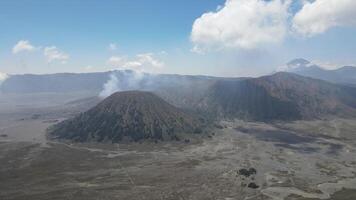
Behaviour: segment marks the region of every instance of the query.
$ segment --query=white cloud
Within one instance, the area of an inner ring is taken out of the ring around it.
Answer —
[[[51,46],[49,47],[45,47],[44,50],[44,54],[46,57],[48,62],[52,62],[56,60],[61,61],[63,63],[67,63],[65,62],[69,59],[69,55],[61,51],[55,46]]]
[[[137,55],[138,62],[142,63],[142,65],[147,65],[151,66],[155,68],[159,68],[163,67],[164,63],[155,58],[154,57],[153,53],[144,53],[146,54],[141,54]]]
[[[287,31],[288,9],[291,0],[274,0],[270,1],[260,0],[226,0],[225,5],[214,12],[205,13],[194,22],[191,34],[191,40],[195,45],[192,51],[199,52],[211,49],[237,48],[248,49],[253,49],[265,44],[279,42],[283,40]]]
[[[312,36],[316,34],[322,33],[333,27],[340,26],[356,26],[356,0],[316,0],[311,2],[305,1],[303,6],[301,10],[296,13],[293,20],[293,27],[297,32],[306,36]]]
[[[117,45],[114,43],[110,43],[109,46],[109,50],[113,51],[117,50]]]
[[[204,54],[204,50],[200,48],[196,45],[194,47],[190,49],[191,52],[199,54]]]
[[[132,59],[128,59],[124,57],[117,56],[113,56],[108,59],[107,64],[114,67],[122,69],[127,69],[134,70],[140,72],[155,72],[164,66],[163,62],[157,59],[153,53],[147,53],[143,54],[139,54],[137,55]]]
[[[116,56],[112,56],[108,59],[107,63],[108,65],[117,67],[123,64],[125,59],[122,57]]]
[[[337,69],[344,66],[355,66],[355,64],[354,63],[338,62],[333,61],[317,60],[313,60],[312,62],[313,64],[318,66],[324,69],[332,70]]]
[[[125,62],[122,66],[123,68],[130,69],[135,69],[135,70],[141,67],[142,65],[142,63],[138,61],[127,61],[129,62]]]
[[[16,54],[23,51],[32,51],[36,49],[28,40],[21,40],[19,41],[18,41],[16,45],[13,47],[12,52],[14,54]]]
[[[31,44],[28,40],[21,40],[17,42],[17,43],[13,48],[12,50],[13,54],[16,54],[23,51],[31,51],[43,49],[43,53],[45,57],[46,57],[48,62],[52,62],[56,60],[60,61],[63,63],[67,63],[65,62],[69,59],[69,55],[65,53],[60,50],[55,46],[53,46],[45,47],[44,49],[41,47],[36,47]]]
[[[8,75],[5,73],[0,72],[0,85],[1,83],[2,82],[8,78]]]

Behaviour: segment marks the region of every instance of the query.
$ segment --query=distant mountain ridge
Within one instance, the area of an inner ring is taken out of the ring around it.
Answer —
[[[13,75],[9,75],[0,86],[0,91],[4,93],[32,93],[55,92],[67,92],[90,91],[98,93],[103,90],[104,84],[108,82],[110,78],[110,75],[114,75],[118,80],[118,90],[157,90],[164,87],[169,88],[173,86],[179,85],[186,88],[186,84],[191,86],[205,84],[205,81],[217,80],[222,78],[209,76],[178,75],[172,74],[153,74],[143,73],[137,74],[136,72],[129,70],[115,70],[115,71],[84,73],[68,73],[46,74],[33,74]]]
[[[336,115],[348,117],[352,116],[356,116],[356,88],[334,84],[324,81],[301,76],[284,72],[280,72],[273,75],[244,80],[230,81],[222,80],[217,82],[211,88],[208,93],[199,104],[201,108],[209,111],[218,116],[232,118],[240,118],[252,120],[285,120],[308,119],[322,118],[327,116]]]
[[[151,92],[157,95],[165,101],[176,107],[202,114],[203,113],[212,118],[239,118],[251,120],[288,120],[321,118],[333,115],[348,117],[355,116],[355,88],[352,83],[355,67],[344,67],[337,70],[324,70],[304,59],[297,59],[288,63],[290,73],[282,72],[257,78],[231,78],[204,76],[176,75],[162,74],[136,74],[132,71],[115,71],[98,73],[80,74],[25,75],[11,76],[0,86],[3,92],[8,93],[17,91],[21,93],[42,92],[60,92],[91,91],[94,96],[98,96],[106,85],[118,87],[111,92],[120,91],[135,90]],[[84,99],[67,106],[80,106],[85,110],[99,102],[99,98]],[[115,77],[114,83],[110,83],[112,75]],[[338,76],[344,77],[344,73],[350,78],[338,78]],[[320,79],[328,79],[324,81]]]
[[[304,59],[299,58],[291,61],[287,63],[286,68],[284,71],[298,74],[304,76],[310,77],[336,83],[356,86],[356,67],[350,66],[346,66],[331,70],[327,70]]]
[[[110,72],[98,72],[96,73],[69,73],[47,74],[35,75],[37,74],[10,75],[0,86],[1,92],[6,93],[29,93],[52,92],[67,92],[86,91],[90,91],[99,92],[102,88],[103,84],[107,81]]]
[[[161,74],[154,75],[150,74],[142,74],[138,83],[131,85],[131,80],[134,72],[127,70],[125,71],[115,71],[88,73],[67,73],[49,74],[37,75],[33,74],[15,75],[8,75],[4,80],[0,86],[1,93],[30,93],[53,92],[66,92],[89,91],[94,93],[98,93],[103,90],[103,86],[108,81],[111,74],[115,74],[119,80],[120,90],[142,90],[159,92],[163,96],[171,96],[166,92],[175,87],[181,87],[181,90],[177,92],[184,92],[188,102],[188,94],[192,96],[201,95],[201,91],[205,90],[217,80],[226,80],[247,79],[245,78],[231,78],[223,77],[201,76],[197,76]],[[333,70],[327,70],[302,58],[298,58],[287,63],[286,66],[279,70],[313,78],[324,80],[335,83],[356,86],[356,67],[346,66]],[[180,104],[183,102],[174,102]],[[185,102],[181,105],[184,106]],[[173,100],[175,98],[169,98]]]

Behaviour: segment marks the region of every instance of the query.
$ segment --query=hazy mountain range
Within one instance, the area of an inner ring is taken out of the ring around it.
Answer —
[[[286,72],[281,72],[257,78],[234,78],[203,76],[197,76],[139,73],[131,71],[116,71],[96,73],[78,74],[25,75],[13,75],[6,79],[1,86],[2,93],[25,93],[90,91],[95,97],[76,101],[71,103],[83,106],[94,105],[111,94],[118,91],[136,90],[152,92],[175,107],[206,115],[210,118],[240,118],[250,120],[286,120],[320,118],[332,115],[337,115],[346,117],[355,116],[356,103],[356,88],[352,86],[356,84],[356,67],[345,67],[335,70],[327,70],[312,64],[304,59],[295,59],[287,64]]]
[[[323,117],[329,115],[355,116],[356,112],[356,88],[347,86],[330,83],[322,80],[314,79],[284,72],[280,72],[273,75],[243,80],[221,80],[217,82],[209,89],[207,94],[203,99],[201,106],[217,115],[217,116],[258,120],[268,120],[279,119],[283,120],[294,119],[307,119]]]
[[[336,83],[351,85],[356,85],[356,67],[350,66],[344,66],[337,69],[329,70],[325,69],[321,66],[312,63],[307,60],[299,58],[300,59],[295,59],[287,63],[285,71],[294,73],[305,76],[324,80]]]
[[[217,80],[225,80],[246,79],[244,78],[229,78],[223,77],[201,76],[174,75],[168,74],[159,74],[157,75],[142,73],[138,75],[128,69],[123,71],[115,71],[88,73],[68,73],[50,74],[36,75],[32,74],[16,75],[6,75],[6,77],[0,86],[0,91],[3,93],[27,93],[50,92],[63,92],[86,91],[99,92],[103,90],[104,84],[108,82],[110,75],[114,75],[117,79],[118,90],[142,89],[149,90],[160,88],[168,88],[178,86],[183,87],[204,87]],[[331,82],[356,86],[356,67],[346,66],[333,70],[327,70],[320,66],[314,64],[305,59],[299,58],[288,62],[282,71],[288,72]]]
[[[6,93],[28,93],[51,92],[63,92],[86,91],[94,91],[98,92],[102,89],[103,85],[107,80],[110,72],[99,72],[95,73],[66,73],[50,74],[36,75],[32,74],[16,75],[10,75],[0,86],[1,92]]]

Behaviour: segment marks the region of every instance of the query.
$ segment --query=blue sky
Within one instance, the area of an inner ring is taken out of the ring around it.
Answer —
[[[331,66],[356,63],[356,30],[351,21],[352,26],[346,25],[335,26],[311,36],[305,36],[306,32],[305,24],[311,24],[303,21],[302,35],[295,34],[288,28],[278,41],[261,40],[267,35],[262,35],[251,42],[229,46],[229,44],[241,39],[233,35],[226,38],[206,33],[212,25],[231,33],[226,21],[215,21],[211,18],[205,18],[201,20],[201,27],[198,22],[193,34],[193,23],[204,14],[208,12],[218,13],[226,11],[226,15],[233,23],[235,16],[238,23],[244,23],[244,12],[238,8],[246,0],[233,0],[237,5],[224,5],[225,0],[181,0],[177,1],[157,0],[84,1],[4,0],[0,2],[0,72],[7,73],[43,73],[104,71],[124,66],[129,67],[136,67],[140,69],[153,68],[157,73],[203,74],[221,76],[254,76],[268,73],[289,60],[298,57],[302,57]],[[289,5],[290,12],[285,26],[291,26],[291,18],[303,5],[294,0],[295,5]],[[14,54],[14,46],[21,40],[34,48],[20,50]],[[199,52],[191,52],[194,47],[200,48]],[[270,10],[262,13],[270,18]],[[245,34],[236,28],[236,35]],[[115,44],[116,49],[110,49],[109,44]],[[195,40],[191,39],[192,35],[196,35]],[[271,14],[280,14],[279,10]],[[262,32],[268,29],[256,29]],[[276,4],[277,8],[285,8]],[[252,0],[260,4],[259,0]]]

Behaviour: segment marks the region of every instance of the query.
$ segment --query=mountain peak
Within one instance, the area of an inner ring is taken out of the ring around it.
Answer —
[[[298,59],[294,59],[288,62],[287,65],[289,67],[297,67],[309,65],[311,62],[305,59],[301,58],[296,58]]]
[[[297,58],[290,61],[284,65],[277,68],[277,71],[281,71],[290,72],[298,71],[298,70],[307,68],[313,65],[312,64],[310,61],[309,61],[305,59],[301,58]]]
[[[354,66],[344,66],[336,70],[341,71],[355,71],[356,69],[356,67]]]
[[[91,141],[99,142],[104,141],[117,142],[128,139],[128,140],[135,141],[146,139],[163,140],[170,140],[178,138],[177,134],[184,133],[191,133],[196,132],[198,121],[193,117],[166,102],[156,95],[150,92],[132,91],[127,91],[123,92],[117,92],[108,97],[96,106],[74,118],[62,122],[52,127],[49,131],[51,138],[67,139],[80,142]]]

